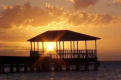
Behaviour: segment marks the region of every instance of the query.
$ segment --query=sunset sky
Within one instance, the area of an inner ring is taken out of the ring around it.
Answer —
[[[98,41],[98,54],[99,60],[121,60],[121,0],[0,0],[0,55],[11,55],[24,56],[29,54],[29,46],[30,46],[29,42],[27,42],[28,39],[48,30],[56,30],[65,29],[87,34],[95,36],[102,38],[102,39]]]

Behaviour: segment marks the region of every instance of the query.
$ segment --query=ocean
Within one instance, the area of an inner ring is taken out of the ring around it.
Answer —
[[[4,74],[0,74],[0,80],[121,80],[121,62],[119,61],[104,61],[106,62],[101,62],[101,63],[100,67],[98,71],[94,71],[78,72],[72,72],[74,71],[68,72],[36,72],[20,73],[12,73]]]

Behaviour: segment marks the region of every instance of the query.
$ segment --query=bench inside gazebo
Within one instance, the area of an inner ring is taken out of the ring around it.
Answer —
[[[97,43],[96,43],[99,38],[100,40],[100,38],[84,34],[83,34],[76,32],[68,30],[49,30],[51,31],[47,31],[32,38],[27,41],[30,41],[31,46],[30,55],[31,57],[44,56],[49,56],[53,58],[71,59],[97,59]],[[46,46],[45,43],[48,42],[54,42],[56,46],[54,47],[56,47],[54,51],[51,51],[47,53],[45,47]],[[94,41],[94,44],[91,46],[95,48],[93,49],[88,49],[87,45],[88,46],[87,42],[90,41]],[[80,45],[79,42],[84,42],[85,49],[80,49]],[[68,49],[64,48],[68,46]],[[67,43],[68,41],[68,45]]]

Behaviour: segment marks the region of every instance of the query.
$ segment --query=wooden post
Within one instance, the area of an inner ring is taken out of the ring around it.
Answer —
[[[80,55],[78,49],[78,40],[77,43],[77,50],[78,58],[80,58]]]
[[[34,43],[34,52],[35,50],[35,41]]]
[[[73,40],[73,54],[74,52],[75,53],[75,44]],[[74,55],[74,59],[75,58],[75,54]]]
[[[72,41],[70,41],[70,45],[71,51],[72,53]]]
[[[85,44],[86,56],[84,57],[88,58],[88,54],[87,47],[87,41],[85,39]]]
[[[77,42],[77,54],[78,52],[78,40]]]
[[[61,55],[63,54],[60,54],[61,52],[61,42],[59,40],[59,51],[59,55]],[[57,55],[57,57],[58,57],[58,56]]]
[[[58,51],[58,42],[56,42],[56,51]]]
[[[30,63],[30,71],[33,72],[34,72],[34,67],[32,63]]]
[[[63,43],[63,54],[66,54],[67,57],[67,53],[65,52],[64,51],[64,40]],[[61,53],[61,55],[62,55],[62,54]]]
[[[44,53],[44,42],[42,42],[42,50]]]
[[[0,63],[0,74],[2,74],[2,65]]]
[[[75,45],[73,40],[73,50],[75,50]]]
[[[39,42],[37,42],[37,51],[39,51]]]
[[[85,50],[87,50],[87,41],[85,39]]]
[[[4,67],[4,63],[0,64],[0,74],[5,73]]]
[[[14,72],[14,68],[13,64],[10,64],[10,72],[13,73]]]
[[[28,72],[28,67],[27,63],[24,63],[24,72]]]
[[[80,69],[80,65],[78,63],[76,66],[76,71],[79,71]]]
[[[2,63],[2,73],[5,73],[5,65],[6,64]]]
[[[64,51],[64,40],[63,42],[63,53]]]
[[[61,50],[61,42],[59,40],[59,50]]]
[[[85,62],[84,65],[84,69],[85,71],[89,71],[89,62]]]
[[[32,50],[32,42],[30,42],[31,48],[31,52]]]
[[[70,44],[71,52],[70,55],[71,53],[71,58],[73,58],[72,51],[72,41],[70,41]]]
[[[16,72],[20,72],[20,66],[17,62],[16,67]]]
[[[95,39],[95,57],[97,57],[97,41]]]

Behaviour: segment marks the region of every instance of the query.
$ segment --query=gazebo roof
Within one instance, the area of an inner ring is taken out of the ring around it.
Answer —
[[[39,42],[44,41],[45,42],[58,41],[77,41],[90,40],[95,40],[100,39],[100,38],[88,35],[76,32],[68,30],[51,30],[47,31],[32,38],[27,41],[34,42]]]

